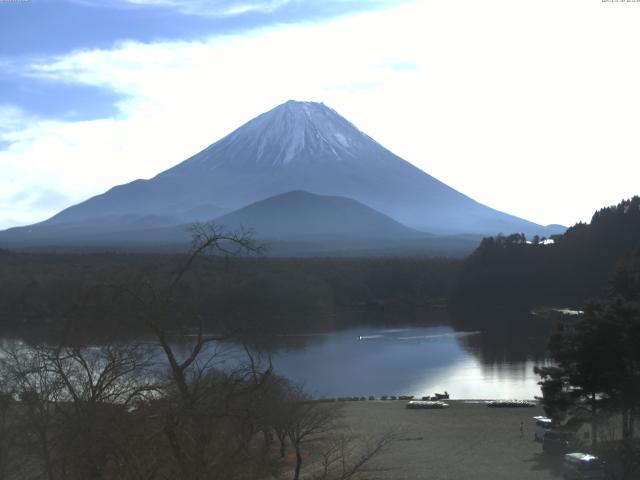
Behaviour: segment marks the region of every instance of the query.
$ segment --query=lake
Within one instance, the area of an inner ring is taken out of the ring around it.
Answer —
[[[408,395],[420,397],[446,391],[455,399],[531,399],[541,394],[533,368],[550,364],[545,354],[545,345],[550,327],[537,324],[530,318],[525,321],[509,321],[497,327],[485,321],[481,322],[482,330],[453,322],[442,324],[429,324],[400,326],[394,321],[393,326],[356,324],[339,330],[317,333],[279,335],[259,338],[258,348],[270,351],[275,372],[302,385],[307,393],[313,397]],[[222,352],[219,366],[231,366],[246,361],[246,353],[237,345],[224,344],[213,347]],[[183,356],[188,355],[187,345],[176,340],[176,351]],[[157,349],[159,365],[164,365],[164,355]],[[16,340],[4,339],[2,346],[6,346]],[[148,336],[144,342],[155,343]]]
[[[315,334],[279,336],[280,346],[272,355],[272,361],[276,372],[304,385],[306,391],[314,397],[405,395],[424,396],[447,390],[453,398],[468,399],[531,399],[541,394],[533,367],[550,364],[544,353],[547,331],[521,333],[469,330],[458,330],[451,326],[412,326],[388,328],[377,326],[356,326],[344,330]]]

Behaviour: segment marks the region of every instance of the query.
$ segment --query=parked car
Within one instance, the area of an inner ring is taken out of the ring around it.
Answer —
[[[411,409],[442,409],[450,407],[448,404],[441,401],[421,401],[413,400],[406,403],[406,408]]]
[[[536,421],[535,425],[534,438],[535,441],[542,442],[544,437],[545,433],[552,428],[553,423],[551,419],[543,416],[537,416],[532,418]]]
[[[543,436],[542,445],[543,452],[551,454],[565,454],[569,452],[575,451],[578,446],[578,441],[576,435],[572,432],[552,430],[547,430]]]
[[[573,453],[565,454],[563,464],[563,477],[567,480],[601,480],[605,479],[605,475],[603,462],[597,457],[584,453],[575,452]]]

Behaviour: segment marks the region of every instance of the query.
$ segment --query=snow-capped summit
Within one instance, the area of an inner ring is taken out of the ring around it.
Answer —
[[[42,224],[48,226],[66,224],[116,225],[126,222],[127,228],[152,224],[159,226],[212,219],[270,197],[297,190],[328,196],[346,197],[374,209],[411,228],[438,234],[490,234],[520,232],[547,235],[551,233],[541,226],[487,207],[458,192],[397,156],[373,140],[332,109],[321,103],[289,101],[257,117],[190,158],[148,180],[138,180],[119,186],[67,209]]]
[[[293,162],[323,162],[338,161],[356,157],[372,140],[339,114],[322,103],[290,100],[255,118],[178,167],[191,168],[198,164],[204,164],[211,168],[218,165],[247,163],[262,167],[274,167],[285,166]],[[229,156],[230,151],[235,153]]]

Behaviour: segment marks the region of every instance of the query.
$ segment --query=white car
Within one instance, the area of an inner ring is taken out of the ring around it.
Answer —
[[[565,455],[564,458],[562,475],[564,479],[571,480],[603,480],[605,476],[603,465],[599,458],[585,453],[575,452],[577,453],[570,453]]]
[[[547,417],[541,416],[533,417],[536,422],[535,425],[534,440],[538,442],[542,442],[544,438],[545,433],[552,428],[553,423],[551,419]]]

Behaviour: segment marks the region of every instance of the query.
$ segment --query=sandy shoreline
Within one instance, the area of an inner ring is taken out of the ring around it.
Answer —
[[[485,405],[488,400],[448,400],[449,408],[440,410],[410,410],[405,407],[406,401],[369,401],[345,402],[343,409],[344,420],[352,429],[360,434],[374,437],[390,429],[402,429],[399,439],[374,461],[364,477],[370,480],[468,479],[480,480],[489,479],[551,479],[560,478],[560,458],[543,455],[541,445],[533,441],[534,427],[533,416],[545,414],[540,406],[532,408],[490,408]],[[519,433],[522,421],[523,433]]]

